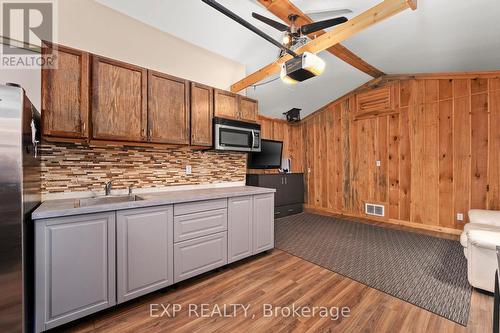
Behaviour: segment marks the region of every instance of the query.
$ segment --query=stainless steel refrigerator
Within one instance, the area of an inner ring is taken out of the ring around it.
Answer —
[[[11,332],[32,331],[34,251],[33,246],[33,224],[31,220],[31,213],[41,202],[40,161],[39,143],[41,138],[40,127],[40,115],[29,100],[21,87],[12,85],[0,85],[0,296],[0,332]]]

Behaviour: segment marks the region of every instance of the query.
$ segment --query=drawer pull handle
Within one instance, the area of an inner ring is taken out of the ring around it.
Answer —
[[[288,209],[288,212],[293,212],[295,210],[293,209]]]
[[[277,215],[281,213],[282,212],[277,211],[279,212],[276,212],[273,214]]]

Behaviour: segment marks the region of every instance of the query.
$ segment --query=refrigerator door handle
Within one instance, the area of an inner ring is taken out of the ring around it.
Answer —
[[[37,158],[38,156],[38,146],[39,142],[38,140],[34,140],[33,144],[34,146],[34,157]]]

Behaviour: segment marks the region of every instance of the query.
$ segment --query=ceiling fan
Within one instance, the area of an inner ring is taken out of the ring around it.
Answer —
[[[280,58],[287,53],[293,57],[282,65],[280,76],[283,82],[288,83],[295,83],[306,80],[312,77],[320,75],[324,71],[325,65],[324,61],[316,55],[308,52],[305,52],[299,55],[294,50],[307,42],[307,35],[329,27],[331,27],[346,22],[347,18],[341,17],[315,22],[298,27],[295,22],[299,16],[295,14],[290,14],[289,18],[290,22],[290,26],[281,23],[255,13],[251,13],[253,17],[285,33],[283,44],[276,40],[214,0],[201,0],[205,3],[260,36],[280,49]]]
[[[262,22],[280,31],[285,33],[282,41],[284,46],[293,49],[295,49],[307,43],[307,36],[321,30],[329,28],[348,21],[347,17],[338,17],[308,24],[297,26],[296,21],[299,15],[295,14],[290,14],[288,17],[290,25],[288,26],[254,12],[252,16]],[[283,51],[281,51],[280,56],[284,55]]]

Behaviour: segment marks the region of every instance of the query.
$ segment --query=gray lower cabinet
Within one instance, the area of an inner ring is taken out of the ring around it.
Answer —
[[[123,302],[214,269],[274,247],[274,193],[270,193],[150,207],[38,220],[35,227],[36,265],[35,305],[36,309],[36,331],[41,332]]]
[[[253,196],[244,196],[240,197],[228,198],[228,263],[232,262],[251,256],[253,252]]]
[[[36,263],[36,293],[35,297],[36,317],[36,332],[43,331],[109,307],[115,305],[115,212],[46,219],[37,221],[35,229]]]
[[[185,241],[174,244],[174,282],[178,282],[211,270],[227,264],[227,231],[222,232]]]
[[[259,195],[255,195],[253,199],[253,253],[255,254],[274,248],[274,194],[261,194]]]
[[[117,234],[117,302],[121,303],[167,286],[173,284],[173,205],[158,207],[117,211]]]

